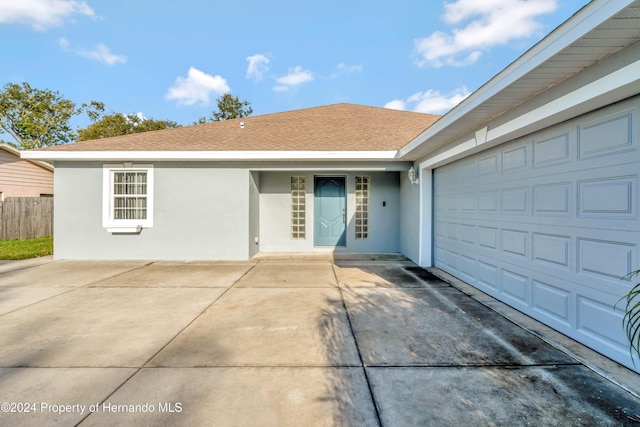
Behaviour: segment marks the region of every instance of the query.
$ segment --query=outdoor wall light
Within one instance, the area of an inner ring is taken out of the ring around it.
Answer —
[[[408,171],[408,177],[411,183],[414,184],[418,184],[419,181],[418,176],[413,166],[413,164]]]

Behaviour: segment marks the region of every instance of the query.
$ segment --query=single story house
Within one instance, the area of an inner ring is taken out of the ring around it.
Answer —
[[[53,167],[51,164],[36,160],[31,160],[21,159],[19,150],[5,143],[0,143],[0,202],[9,197],[30,197],[53,196]]]
[[[593,0],[443,117],[345,104],[335,105],[60,146],[23,153],[24,158],[56,162],[55,257],[73,259],[248,259],[258,252],[310,252],[315,251],[400,252],[421,265],[438,267],[630,368],[633,364],[621,326],[622,308],[614,305],[633,283],[620,278],[640,266],[640,141],[640,0]]]

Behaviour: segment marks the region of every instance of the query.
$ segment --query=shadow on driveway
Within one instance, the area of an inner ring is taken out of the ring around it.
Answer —
[[[403,263],[396,265],[337,261],[336,269],[350,321],[381,423],[385,425],[572,425],[594,426],[633,424],[632,419],[640,413],[640,401],[627,392],[600,377],[568,355],[560,351],[421,268]],[[327,340],[328,349],[339,348],[341,343]],[[326,312],[325,317],[330,320],[336,313]]]

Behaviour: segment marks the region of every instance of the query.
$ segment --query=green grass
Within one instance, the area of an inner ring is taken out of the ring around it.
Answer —
[[[53,253],[53,237],[46,237],[34,239],[0,241],[0,260],[17,260],[40,257],[50,255]]]

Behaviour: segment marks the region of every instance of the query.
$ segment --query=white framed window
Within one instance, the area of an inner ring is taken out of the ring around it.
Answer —
[[[153,226],[153,165],[136,165],[127,163],[123,165],[103,165],[103,225],[109,232],[120,233],[140,232],[142,228],[149,228]]]

